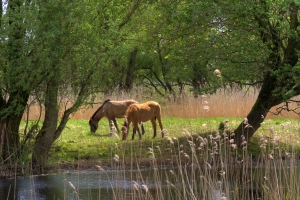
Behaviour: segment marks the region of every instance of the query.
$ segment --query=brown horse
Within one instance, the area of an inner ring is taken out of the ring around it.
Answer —
[[[103,103],[95,112],[92,116],[89,121],[90,129],[90,131],[94,133],[98,128],[98,123],[101,119],[101,118],[105,117],[108,119],[109,123],[110,130],[112,131],[112,125],[111,121],[113,122],[119,134],[120,132],[120,131],[117,125],[116,118],[123,118],[125,114],[127,109],[130,105],[138,103],[137,101],[133,100],[116,101],[112,101],[108,99],[103,102]],[[141,124],[142,128],[143,130],[143,126]]]
[[[163,126],[162,127],[161,116],[161,107],[157,102],[153,101],[148,101],[148,102],[141,104],[133,104],[129,106],[126,112],[125,119],[124,123],[122,127],[122,138],[124,141],[127,137],[129,131],[129,127],[131,122],[133,123],[133,131],[132,139],[133,141],[134,137],[135,134],[137,130],[139,134],[139,138],[141,139],[141,134],[138,125],[139,122],[145,122],[151,120],[152,125],[154,133],[153,139],[154,138],[156,137],[156,118],[158,119],[159,125],[161,129],[162,137],[164,137]],[[144,134],[144,130],[142,130],[143,135]]]

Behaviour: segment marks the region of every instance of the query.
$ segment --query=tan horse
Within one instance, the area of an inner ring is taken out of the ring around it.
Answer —
[[[130,105],[138,103],[137,101],[133,100],[116,101],[112,101],[108,99],[104,101],[104,102],[95,112],[92,116],[89,121],[90,129],[90,131],[94,133],[98,128],[98,123],[101,119],[101,118],[105,117],[108,119],[109,123],[110,130],[112,131],[112,125],[111,121],[113,122],[119,134],[120,132],[120,131],[117,125],[116,118],[123,118],[125,114],[127,109]],[[141,124],[142,128],[143,130],[143,126]]]
[[[139,138],[141,139],[141,134],[138,125],[139,122],[145,122],[151,120],[152,125],[154,133],[153,139],[154,138],[156,137],[156,118],[158,119],[159,125],[161,129],[162,137],[164,137],[163,126],[162,127],[161,116],[161,107],[157,102],[153,101],[148,101],[148,102],[141,104],[133,104],[129,106],[126,112],[125,119],[124,123],[122,127],[122,138],[124,141],[127,137],[129,130],[130,123],[134,124],[133,125],[133,131],[132,139],[133,141],[134,137],[135,134],[137,130],[139,134]],[[144,134],[144,130],[142,130],[143,135]]]

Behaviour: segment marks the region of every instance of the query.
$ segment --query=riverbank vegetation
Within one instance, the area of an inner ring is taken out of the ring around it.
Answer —
[[[106,164],[114,154],[119,153],[123,147],[123,152],[125,158],[130,158],[132,153],[129,150],[128,145],[135,149],[135,155],[139,154],[142,161],[149,147],[161,146],[163,153],[167,143],[166,138],[178,138],[182,143],[185,139],[182,134],[187,131],[192,135],[199,135],[206,137],[217,133],[222,134],[223,131],[233,131],[239,123],[249,111],[254,103],[257,93],[253,90],[250,92],[241,91],[220,90],[216,94],[210,95],[204,95],[196,98],[191,95],[186,95],[184,98],[169,102],[156,96],[155,100],[162,104],[163,125],[167,132],[169,137],[161,138],[160,132],[157,133],[157,137],[153,139],[153,131],[150,121],[144,123],[146,133],[140,142],[137,138],[133,141],[130,140],[132,132],[132,126],[130,129],[129,136],[126,141],[120,141],[122,135],[119,135],[120,139],[114,137],[110,137],[110,131],[107,119],[103,118],[99,123],[99,127],[95,134],[90,133],[90,128],[88,122],[89,119],[101,104],[101,98],[97,99],[99,104],[81,109],[70,119],[65,128],[62,135],[58,139],[52,149],[49,157],[54,163],[75,162],[82,160],[89,160],[88,163],[92,160],[105,160]],[[270,111],[257,134],[249,143],[254,145],[251,154],[258,154],[255,150],[258,145],[254,143],[258,141],[257,138],[262,135],[268,135],[267,133],[271,128],[278,132],[284,127],[292,128],[297,126],[298,116],[292,113],[285,112],[283,116],[274,115]],[[121,95],[112,93],[109,97],[102,97],[102,99],[109,98],[114,100],[135,98],[140,102],[152,100],[147,91],[139,89],[133,96],[126,94]],[[34,128],[40,129],[40,125],[36,125],[38,112],[37,113],[34,108],[22,119],[30,121],[23,121],[21,133],[28,129],[32,130],[34,138]],[[20,161],[17,163],[30,163],[30,151],[25,155],[26,161]],[[117,119],[119,129],[125,120],[123,119]],[[298,139],[285,142],[287,146]],[[294,126],[285,126],[291,121],[293,121]],[[222,128],[219,127],[221,122],[227,121]],[[33,142],[32,138],[27,138],[27,140]],[[271,111],[277,110],[275,106]],[[283,137],[288,139],[289,135]],[[84,165],[84,162],[80,164]]]
[[[227,118],[224,130],[219,130],[219,122],[225,118],[204,118],[186,119],[171,117],[165,117],[163,121],[168,134],[164,139],[159,137],[152,139],[151,123],[145,123],[146,133],[141,140],[128,140],[124,141],[109,136],[106,122],[96,134],[90,134],[87,126],[88,120],[71,120],[63,136],[57,142],[51,152],[49,160],[53,167],[60,165],[65,167],[65,170],[76,171],[86,169],[97,171],[102,174],[113,171],[113,177],[111,181],[112,199],[227,199],[292,199],[300,194],[297,184],[300,180],[299,165],[300,146],[299,141],[300,124],[298,120],[292,119],[267,119],[255,136],[249,142],[245,141],[239,149],[232,138],[230,130],[240,123],[241,118]],[[123,180],[129,183],[128,189],[124,190],[117,187]],[[146,170],[152,171],[147,175],[142,175],[141,171]],[[73,190],[78,192],[81,188],[75,186]],[[124,176],[128,171],[131,175]]]
[[[164,199],[168,198],[173,199],[226,199],[280,199],[284,198],[289,199],[300,194],[297,185],[300,179],[298,162],[300,154],[299,134],[300,130],[300,123],[297,117],[284,116],[284,118],[269,113],[256,134],[248,141],[238,148],[232,136],[234,128],[243,120],[243,114],[248,112],[247,105],[252,106],[255,94],[248,95],[242,92],[226,93],[219,92],[217,94],[198,98],[197,102],[194,97],[187,97],[179,102],[167,104],[162,101],[163,117],[162,122],[168,134],[162,139],[159,132],[154,140],[151,122],[144,123],[146,134],[140,139],[121,141],[118,137],[111,137],[107,119],[102,119],[99,123],[99,127],[95,134],[90,133],[88,122],[89,118],[97,107],[84,110],[69,120],[62,134],[54,144],[49,155],[48,163],[43,169],[43,173],[48,173],[61,171],[77,171],[88,170],[97,171],[101,174],[112,173],[114,177],[111,181],[112,199]],[[32,175],[30,153],[28,153],[15,165],[16,169],[11,172],[12,176],[20,175],[22,171],[26,175]],[[114,186],[125,180],[129,185],[127,191]],[[75,192],[80,196],[80,187],[72,182]],[[152,171],[145,177],[141,172],[146,169]],[[35,120],[30,120],[27,127],[33,127]],[[120,99],[121,97],[111,95],[110,99]],[[117,119],[120,127],[124,119]],[[26,126],[25,120],[22,125],[22,132]],[[214,116],[218,113],[223,113],[218,117]],[[125,176],[128,171],[132,174]]]
[[[83,130],[78,135],[78,140],[72,143],[73,133],[66,134],[66,138],[57,144],[65,148],[60,149],[68,156],[67,146],[71,144],[80,146],[76,152],[77,158],[84,160],[88,148],[90,153],[94,151],[94,157],[100,156],[98,165],[101,171],[112,169],[122,170],[118,177],[122,180],[121,174],[123,170],[138,169],[132,178],[132,196],[126,198],[133,199],[137,197],[144,199],[218,199],[290,199],[300,195],[297,184],[300,179],[298,162],[300,150],[298,137],[300,130],[299,121],[283,119],[266,120],[257,134],[249,143],[245,142],[239,150],[230,135],[230,129],[237,125],[241,119],[229,119],[223,132],[216,129],[218,124],[222,118],[181,119],[177,118],[165,118],[163,122],[170,135],[163,139],[159,138],[153,139],[148,130],[141,141],[121,141],[101,136],[100,132],[98,136],[92,135],[86,135],[87,131]],[[146,167],[154,170],[152,177],[155,181],[155,187],[148,191],[146,177],[140,177],[138,171]],[[116,198],[124,197],[125,193],[116,192]],[[106,163],[100,163],[105,158],[110,160]],[[109,163],[110,169],[105,165]],[[77,129],[81,126],[77,123]],[[99,137],[96,141],[93,137]],[[163,189],[167,185],[167,189]]]
[[[81,167],[84,168],[84,163],[88,163],[86,167],[94,166],[92,160],[100,160],[106,163],[111,160],[113,155],[122,153],[125,161],[132,156],[129,149],[133,148],[134,153],[142,161],[147,153],[148,148],[159,146],[164,153],[167,148],[167,139],[175,137],[180,141],[184,142],[186,138],[182,135],[185,131],[195,136],[207,137],[210,135],[220,134],[224,131],[233,131],[239,123],[249,111],[254,103],[257,93],[253,90],[250,92],[240,90],[240,91],[221,90],[212,95],[203,95],[196,98],[192,95],[188,95],[176,101],[166,101],[162,98],[156,96],[155,100],[162,104],[163,125],[169,136],[162,139],[160,132],[157,133],[157,137],[153,139],[153,132],[151,122],[144,123],[146,133],[140,142],[137,138],[133,141],[129,139],[132,133],[132,127],[127,141],[121,141],[121,135],[117,136],[120,138],[111,137],[107,119],[103,118],[99,123],[99,127],[95,134],[90,133],[90,128],[88,122],[89,119],[101,104],[101,99],[109,98],[114,100],[134,98],[141,102],[153,99],[148,95],[149,91],[140,89],[131,96],[128,94],[121,95],[113,93],[109,96],[96,99],[100,103],[89,107],[84,107],[77,112],[73,116],[68,122],[62,134],[51,149],[50,160],[50,165],[58,165],[64,163],[68,163],[74,167],[74,163],[81,161]],[[278,132],[284,127],[292,128],[297,126],[298,116],[292,113],[285,112],[283,116],[274,115],[270,111],[257,134],[249,143],[253,145],[251,154],[255,155],[259,154],[256,150],[258,139],[261,135],[267,135],[271,128]],[[34,140],[32,140],[36,133],[35,130],[40,130],[41,122],[37,125],[39,113],[32,106],[27,115],[23,115],[23,123],[20,133],[31,130],[33,136],[22,139],[28,143],[27,147],[28,151],[21,158],[18,162],[31,167],[30,153]],[[117,119],[119,129],[125,120],[123,119]],[[296,140],[284,142],[287,146],[293,144]],[[291,121],[293,121],[293,126],[285,126]],[[228,121],[220,128],[220,122]],[[291,135],[284,135],[284,139],[288,139]],[[271,111],[276,110],[275,106]],[[164,161],[164,156],[160,158]]]

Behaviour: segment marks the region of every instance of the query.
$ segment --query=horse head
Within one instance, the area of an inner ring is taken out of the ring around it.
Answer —
[[[98,123],[96,122],[91,118],[89,121],[90,129],[91,132],[94,133],[95,133],[98,128]]]

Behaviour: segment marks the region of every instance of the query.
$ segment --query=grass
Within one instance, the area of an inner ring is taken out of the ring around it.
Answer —
[[[164,127],[168,133],[168,137],[162,139],[159,130],[156,138],[153,140],[153,131],[150,121],[144,124],[146,133],[143,136],[141,142],[138,138],[138,135],[135,136],[135,140],[131,141],[130,137],[125,141],[120,140],[109,136],[109,128],[106,119],[100,121],[99,128],[95,134],[91,134],[89,130],[88,120],[70,120],[61,137],[54,144],[50,159],[57,162],[69,161],[70,162],[75,162],[81,159],[98,159],[108,162],[114,154],[124,153],[124,157],[129,158],[131,153],[128,149],[128,145],[135,149],[136,156],[143,160],[149,147],[153,147],[160,146],[163,153],[169,147],[167,144],[171,138],[176,138],[187,148],[185,133],[187,132],[193,136],[194,138],[198,136],[205,137],[209,137],[209,135],[215,135],[218,131],[219,123],[225,119],[225,118],[199,118],[189,119],[170,117],[162,119]],[[299,147],[298,146],[299,136],[295,132],[299,131],[299,123],[297,120],[289,119],[267,119],[255,135],[249,142],[249,153],[257,157],[261,152],[258,147],[259,147],[260,138],[265,137],[269,138],[275,134],[279,136],[283,147],[288,148],[291,146],[295,147],[295,151],[298,152]],[[243,120],[240,118],[226,118],[230,121],[227,124],[227,130],[233,129]],[[121,118],[118,122],[119,126],[121,126],[122,120]],[[164,156],[162,155],[162,160]]]

